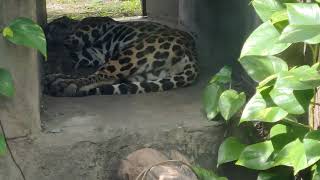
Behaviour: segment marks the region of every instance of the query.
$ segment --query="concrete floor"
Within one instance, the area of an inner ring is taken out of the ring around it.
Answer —
[[[213,125],[217,123],[207,121],[202,111],[201,97],[205,83],[203,81],[191,87],[164,92],[144,94],[135,95],[107,96],[93,96],[81,98],[57,98],[44,96],[44,106],[42,114],[43,128],[46,133],[51,133],[68,135],[72,136],[71,141],[77,141],[94,138],[98,135],[102,137],[109,137],[114,135],[121,130],[131,133],[151,131],[163,131],[181,127],[192,128],[199,128]]]
[[[178,151],[187,157],[193,165],[199,165],[206,168],[215,169],[216,165],[218,148],[225,137],[225,128],[221,123],[207,121],[201,111],[201,95],[206,81],[202,80],[196,85],[186,88],[163,92],[137,95],[119,96],[95,96],[80,98],[63,98],[43,97],[42,120],[44,132],[31,138],[21,138],[8,141],[18,163],[21,167],[28,180],[120,180],[117,176],[120,160],[125,158],[130,153],[143,148],[153,148],[167,154],[172,150]],[[8,155],[4,158],[0,158],[0,179],[21,180],[18,172]],[[232,180],[242,176],[246,179],[255,179],[255,176],[249,176],[243,171],[232,170],[232,172],[223,169],[221,173],[227,175]]]
[[[118,180],[117,175],[120,160],[125,158],[129,154],[137,150],[148,147],[156,149],[166,154],[173,150],[178,151],[190,159],[192,164],[215,169],[217,157],[217,150],[224,137],[224,128],[221,124],[207,121],[202,114],[200,98],[204,83],[198,83],[197,85],[187,88],[174,90],[166,92],[124,96],[96,96],[80,98],[62,98],[44,97],[42,116],[43,132],[30,138],[22,138],[10,140],[9,144],[17,161],[28,180]],[[8,154],[0,160],[0,179],[9,180],[22,180],[11,159]]]
[[[63,98],[43,97],[42,119],[43,127],[43,132],[31,139],[18,139],[9,141],[11,148],[27,179],[40,180],[118,180],[117,175],[120,160],[136,150],[147,147],[154,148],[168,154],[172,150],[177,150],[189,158],[191,162],[209,168],[216,168],[217,150],[224,137],[224,128],[220,123],[207,121],[201,111],[201,96],[204,84],[204,80],[194,86],[165,92],[136,95],[120,96],[96,96],[80,98]],[[0,179],[20,180],[19,174],[8,156],[7,158],[0,159]]]

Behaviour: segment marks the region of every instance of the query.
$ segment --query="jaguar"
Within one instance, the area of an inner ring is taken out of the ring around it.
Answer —
[[[53,21],[46,26],[45,31],[48,47],[61,47],[68,52],[72,60],[71,64],[74,69],[85,68],[94,68],[95,72],[82,77],[62,73],[52,74],[46,74],[44,80],[44,92],[52,96],[73,97],[96,95],[134,94],[165,91],[177,88],[189,86],[195,82],[199,73],[195,41],[192,35],[184,31],[173,28],[159,23],[148,21],[131,21],[127,22],[117,21],[108,17],[89,17],[78,21],[67,17],[62,17]]]

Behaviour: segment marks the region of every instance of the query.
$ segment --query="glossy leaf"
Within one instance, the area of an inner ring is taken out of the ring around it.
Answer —
[[[286,111],[291,114],[297,114],[295,115],[303,114],[307,112],[310,101],[314,94],[312,90],[294,91],[293,89],[285,88],[274,88],[270,93],[270,95],[274,102],[280,107]]]
[[[232,70],[231,67],[227,66],[226,66],[222,68],[218,73],[214,75],[212,79],[211,78],[210,83],[219,83],[223,84],[230,83],[231,81]]]
[[[10,41],[15,44],[21,45],[37,49],[38,50],[46,57],[47,56],[46,41],[44,33],[41,27],[31,20],[27,18],[18,18],[13,21],[6,27],[5,28],[3,32],[3,36]]]
[[[313,89],[319,86],[320,86],[320,75],[316,69],[312,68],[309,66],[300,66],[300,67],[292,69],[289,71],[284,71],[280,73],[279,73],[275,86],[276,89],[285,88],[287,88],[295,90],[302,90]]]
[[[286,125],[282,124],[278,124],[274,126],[273,126],[270,131],[270,138],[272,138],[279,135],[286,134],[290,135],[291,136],[296,138],[294,139],[300,138],[304,138],[304,136],[308,133],[310,129],[305,127],[302,127],[296,124],[288,124]]]
[[[226,180],[228,179],[224,177],[220,177],[218,176],[213,172],[209,170],[203,168],[197,167],[192,167],[192,168],[197,175],[198,179],[201,180]]]
[[[14,94],[14,86],[13,79],[9,71],[8,71],[4,69],[0,68],[0,95],[8,97],[12,97]]]
[[[266,108],[266,103],[263,97],[260,93],[256,93],[250,100],[246,105],[244,110],[242,114],[242,116],[240,122],[243,122],[253,120],[255,119],[258,113]]]
[[[286,9],[282,9],[282,10],[276,12],[272,14],[271,18],[270,16],[271,21],[273,24],[284,21],[288,21],[288,14]]]
[[[320,26],[320,9],[318,5],[314,3],[290,3],[292,4],[287,4],[287,9],[290,25],[285,28],[280,38],[281,42],[291,43],[300,42],[305,42],[313,44],[319,43],[320,41],[320,32],[319,34]]]
[[[262,89],[266,87],[272,88],[274,85],[276,81],[277,77],[276,73],[275,75],[272,75],[268,77],[262,81],[261,81],[257,87],[257,90]]]
[[[300,171],[308,167],[307,160],[307,158],[305,154],[305,151],[303,143],[298,139],[286,145],[277,155],[275,159],[275,166],[277,166],[281,165],[293,167],[295,176],[299,171]]]
[[[320,43],[320,34],[310,39],[305,40],[304,42],[310,44],[316,44]]]
[[[279,40],[280,34],[270,21],[266,21],[266,22],[259,26],[249,37],[246,41],[242,49],[241,56],[241,58],[245,56],[253,56],[251,55],[260,56],[270,56],[278,54],[282,52],[286,49],[292,44],[288,43],[279,43]]]
[[[267,109],[267,103],[263,96],[258,92],[251,98],[251,99],[247,104],[243,112],[242,116],[240,120],[240,123],[248,121],[255,121],[268,122],[272,123],[273,122],[277,122],[285,118],[288,114],[286,111],[279,107],[268,107]]]
[[[312,180],[320,180],[320,169],[319,162],[313,166],[312,169]]]
[[[315,163],[320,160],[320,154],[319,150],[320,146],[320,131],[313,131],[309,133],[305,136],[305,137],[303,141],[304,146],[306,154],[307,160],[309,166],[314,164]]]
[[[320,28],[320,24],[318,25],[288,25],[283,31],[280,37],[280,42],[285,43],[293,43],[309,41],[316,41],[315,37],[319,35]]]
[[[271,16],[271,21],[272,23],[279,32],[282,32],[285,28],[286,27],[289,25],[288,14],[286,9],[283,9],[283,10],[276,12]]]
[[[299,25],[320,25],[320,9],[318,5],[314,3],[289,3],[291,4],[287,4],[287,8],[289,20],[290,24]]]
[[[220,145],[218,153],[218,166],[222,164],[238,160],[238,157],[239,159],[241,153],[245,147],[245,145],[240,142],[237,138],[231,137],[229,138],[228,138]]]
[[[6,146],[5,137],[2,135],[0,135],[0,155],[4,155],[6,152]]]
[[[223,90],[222,91],[222,87],[216,84],[209,84],[206,88],[203,95],[203,100],[202,100],[204,108],[206,114],[208,119],[210,120],[216,117],[219,112],[219,102],[220,96]]]
[[[274,152],[276,156],[280,151],[282,151],[285,146],[294,141],[297,139],[298,139],[302,140],[307,133],[309,132],[309,128],[302,127],[295,125],[291,125],[289,124],[284,126],[279,124],[271,128],[270,135],[270,136],[275,152]]]
[[[274,126],[273,126],[270,131],[270,138],[274,137],[281,134],[285,134],[288,133],[288,130],[286,125],[278,124]]]
[[[241,57],[240,62],[241,64],[252,79],[258,82],[260,82],[264,80],[268,77],[274,74],[278,73],[282,71],[288,71],[288,66],[286,62],[279,58],[274,56],[247,56],[242,58]]]
[[[270,107],[263,110],[256,115],[255,119],[262,122],[267,122],[272,123],[277,122],[284,119],[288,114],[286,111],[279,107]]]
[[[273,161],[268,161],[271,156],[274,150],[271,141],[266,141],[264,142],[248,146],[243,150],[240,156],[238,162],[237,160],[236,165],[244,166],[245,167],[256,170],[265,170],[270,168],[273,167]]]
[[[253,3],[252,4],[255,9],[255,10],[263,22],[268,21],[273,14],[285,8],[284,7],[278,0],[255,0],[251,2]]]
[[[225,120],[228,120],[236,114],[242,107],[245,104],[246,100],[246,96],[244,93],[240,93],[240,95],[237,91],[233,90],[227,90],[221,94],[219,102],[219,108],[221,113]]]

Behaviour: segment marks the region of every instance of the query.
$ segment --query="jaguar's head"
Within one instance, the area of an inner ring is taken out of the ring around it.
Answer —
[[[52,44],[63,44],[64,39],[68,36],[74,32],[79,22],[79,21],[78,21],[65,16],[61,17],[52,21],[53,22],[48,23],[44,30],[46,37],[47,42],[49,45]]]

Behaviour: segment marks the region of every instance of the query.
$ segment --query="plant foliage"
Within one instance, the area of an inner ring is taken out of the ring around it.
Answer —
[[[257,82],[256,92],[246,103],[244,93],[239,93],[224,86],[232,81],[229,75],[224,81],[219,81],[224,74],[231,74],[230,68],[223,68],[210,82],[204,93],[204,106],[208,119],[213,119],[220,112],[227,122],[244,106],[239,124],[254,122],[263,122],[271,125],[269,136],[263,141],[246,145],[236,138],[232,137],[227,138],[221,145],[219,150],[218,165],[234,161],[236,165],[256,170],[261,170],[257,180],[276,179],[289,179],[303,171],[310,171],[313,175],[313,180],[319,179],[320,147],[320,130],[313,125],[314,107],[320,105],[315,102],[315,94],[320,84],[319,60],[320,40],[320,0],[310,3],[300,2],[296,0],[253,0],[252,4],[263,23],[248,37],[243,46],[239,61],[250,77]],[[281,54],[295,43],[304,43],[305,58],[301,60],[302,66],[290,67],[290,59],[283,60]],[[288,167],[292,170],[289,174],[271,171],[280,167]],[[304,118],[309,115],[309,119]],[[309,51],[311,55],[307,56]]]
[[[6,27],[4,29],[2,33],[4,37],[14,44],[21,45],[37,49],[38,50],[46,57],[47,57],[46,40],[43,30],[40,26],[31,20],[30,19],[21,17],[14,20]]]
[[[228,179],[224,177],[220,177],[218,176],[213,172],[209,170],[198,167],[193,167],[193,170],[196,174],[199,180],[226,180]]]

